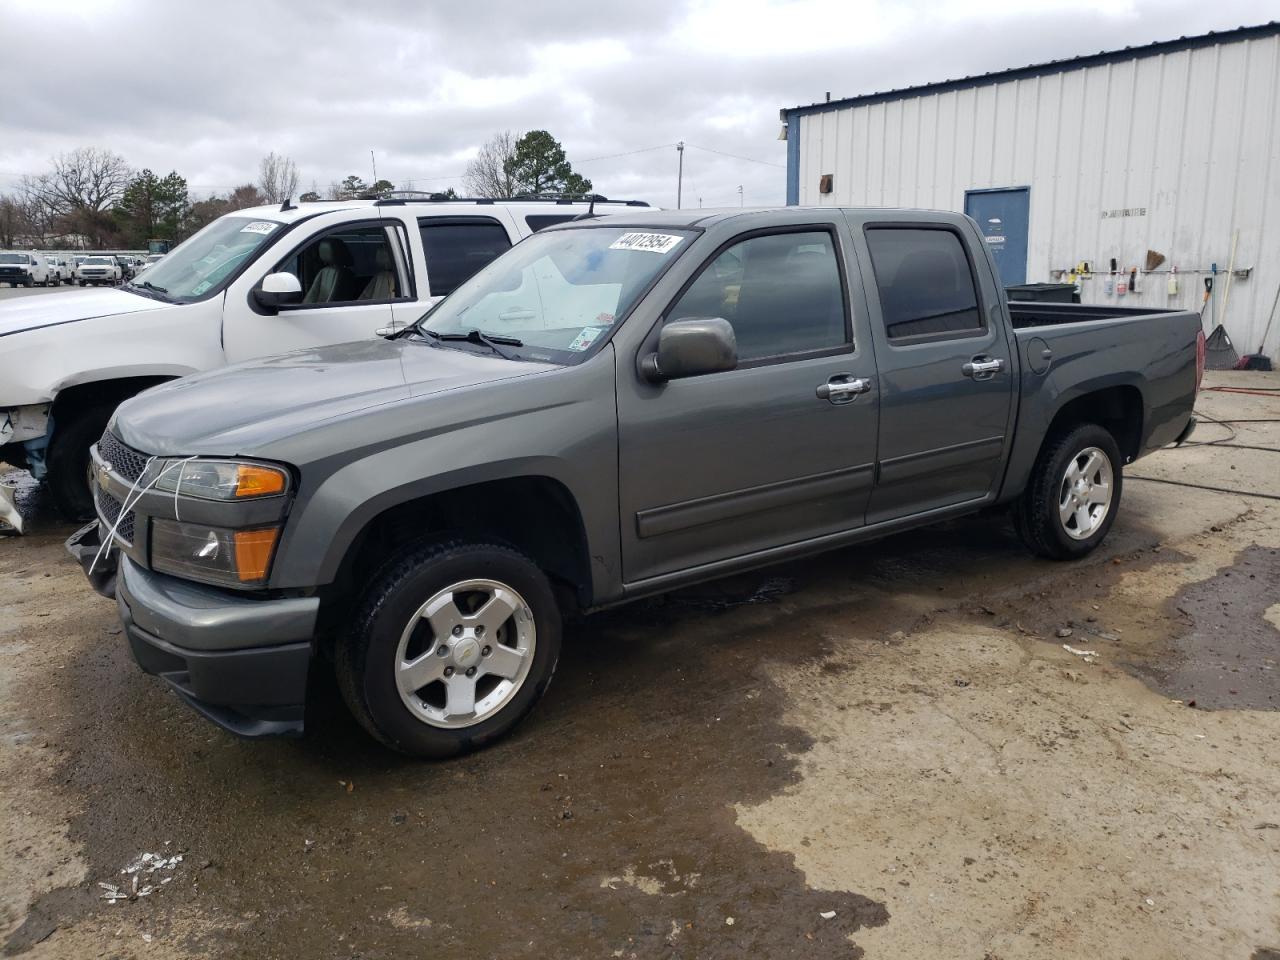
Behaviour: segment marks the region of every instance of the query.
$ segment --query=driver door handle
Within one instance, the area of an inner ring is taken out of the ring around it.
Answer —
[[[997,373],[1004,369],[1005,361],[1001,358],[991,358],[984,355],[979,355],[963,365],[962,370],[964,375],[978,381],[990,380]]]
[[[865,378],[858,378],[848,374],[837,374],[816,388],[816,396],[820,399],[824,399],[833,404],[838,404],[851,402],[859,395],[869,392],[872,386],[871,381]]]

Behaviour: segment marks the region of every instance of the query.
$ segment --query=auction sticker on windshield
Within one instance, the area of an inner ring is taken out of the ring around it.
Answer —
[[[587,350],[590,346],[600,335],[603,331],[603,328],[591,327],[584,327],[569,345],[568,349],[572,351],[579,352]]]
[[[679,236],[644,232],[631,232],[623,235],[610,245],[610,249],[639,250],[661,254],[667,253],[680,243],[683,237]]]
[[[245,233],[251,233],[265,235],[270,233],[279,225],[273,222],[261,221],[256,221],[248,224],[242,228],[240,232]]]

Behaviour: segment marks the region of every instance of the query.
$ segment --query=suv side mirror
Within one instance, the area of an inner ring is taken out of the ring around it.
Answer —
[[[656,352],[643,358],[640,364],[640,372],[649,382],[659,383],[675,379],[734,369],[738,362],[735,333],[729,322],[721,318],[686,318],[667,323],[661,331]]]
[[[303,293],[299,279],[291,273],[280,272],[266,275],[260,287],[253,290],[253,298],[257,305],[269,312],[275,312],[284,306],[297,304],[302,301]]]

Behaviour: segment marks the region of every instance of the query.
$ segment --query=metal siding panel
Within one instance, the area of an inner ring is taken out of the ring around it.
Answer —
[[[994,180],[994,143],[996,135],[996,125],[997,87],[991,86],[976,90],[975,102],[972,147],[972,161],[969,188],[986,188],[1003,185]]]
[[[875,104],[869,108],[867,156],[867,203],[872,206],[884,206],[884,176],[886,121],[884,104]]]
[[[870,192],[868,179],[870,142],[870,111],[868,107],[859,107],[854,112],[852,120],[852,146],[848,163],[853,168],[851,180],[853,190],[852,205],[868,205]]]
[[[1014,164],[1017,140],[1017,109],[1018,81],[999,84],[993,88],[993,131],[991,139],[990,186],[1010,186],[1015,184]]]
[[[899,158],[898,173],[894,179],[893,198],[891,202],[895,205],[911,207],[918,206],[917,193],[919,182],[920,156],[919,143],[921,104],[919,100],[903,101],[900,119]]]
[[[964,190],[984,185],[974,181],[974,144],[977,131],[976,94],[974,90],[957,91],[956,100],[955,123],[954,177],[951,196],[946,206],[951,210],[963,209]]]
[[[916,165],[917,181],[913,199],[914,204],[923,208],[935,208],[937,203],[939,139],[939,99],[936,95],[922,98],[919,116],[918,137],[918,146],[919,154]]]
[[[883,142],[884,153],[883,174],[883,186],[881,204],[885,206],[900,206],[899,186],[903,177],[904,155],[903,131],[905,124],[904,102],[900,101],[885,105],[885,130]]]

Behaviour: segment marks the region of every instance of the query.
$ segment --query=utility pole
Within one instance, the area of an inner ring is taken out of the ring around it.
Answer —
[[[739,203],[740,207],[743,207],[744,199],[743,188],[742,184],[737,187],[737,191],[739,195]]]
[[[376,160],[373,149],[370,152],[373,177],[373,184],[376,184],[378,180],[376,170]]]
[[[677,193],[677,209],[680,209],[682,205],[682,184],[683,162],[683,154],[685,146],[684,141],[679,141],[676,146],[678,153],[678,170]]]

